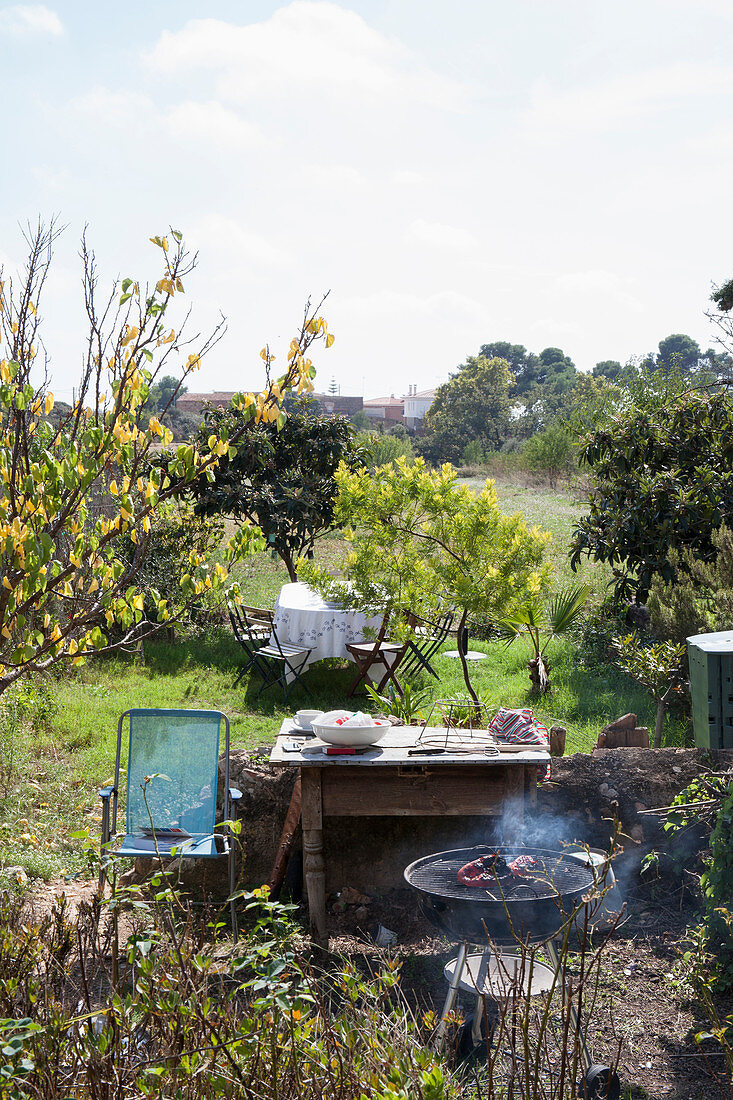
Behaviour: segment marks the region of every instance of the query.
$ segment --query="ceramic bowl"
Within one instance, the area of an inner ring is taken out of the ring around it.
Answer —
[[[352,747],[361,747],[374,744],[383,738],[390,726],[390,721],[375,718],[373,726],[351,726],[335,725],[336,719],[343,716],[346,712],[340,711],[326,713],[312,723],[312,729],[319,739],[329,744]]]

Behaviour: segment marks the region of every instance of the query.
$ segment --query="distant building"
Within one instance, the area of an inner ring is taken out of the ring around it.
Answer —
[[[209,393],[186,393],[178,399],[177,408],[180,412],[201,415],[205,407],[225,408],[231,404],[235,391],[213,391]],[[327,394],[309,393],[308,397],[317,403],[323,415],[343,415],[351,418],[363,407],[363,397],[353,397]]]
[[[427,412],[431,406],[435,397],[436,389],[429,389],[417,392],[417,385],[410,385],[408,394],[404,397],[404,423],[410,430],[418,430],[422,427],[422,423]]]
[[[362,396],[343,396],[339,394],[326,394],[312,393],[308,395],[310,399],[316,401],[319,405],[323,414],[329,416],[341,415],[351,418],[364,407],[364,402]]]
[[[200,415],[205,407],[210,405],[214,408],[225,408],[231,404],[235,391],[214,391],[209,393],[186,393],[179,397],[176,406],[178,411],[195,415]]]
[[[396,423],[403,423],[404,402],[402,398],[397,398],[393,394],[388,397],[371,399],[364,401],[363,408],[366,415],[372,419],[380,421],[388,425]]]

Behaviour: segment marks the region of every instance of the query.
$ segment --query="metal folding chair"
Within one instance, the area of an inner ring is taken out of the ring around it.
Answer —
[[[243,606],[238,606],[232,602],[228,602],[227,607],[230,621],[235,638],[246,654],[247,660],[245,664],[240,670],[233,686],[237,686],[241,680],[253,665],[257,651],[263,645],[268,643],[273,629],[273,612],[265,609]]]
[[[230,731],[228,717],[217,711],[194,711],[171,709],[131,709],[119,716],[114,785],[99,790],[102,801],[102,858],[100,884],[104,883],[109,858],[128,857],[227,858],[232,926],[235,941],[238,933],[234,895],[235,887],[235,854],[233,838],[227,825],[222,832],[215,832],[219,767],[219,757],[222,722],[224,727],[224,783],[222,820],[230,821],[242,793],[229,786],[229,759]],[[118,838],[117,819],[124,719],[129,719],[127,750],[124,836]]]
[[[434,622],[412,616],[413,629],[414,633],[408,644],[409,652],[402,664],[402,672],[408,676],[421,670],[425,670],[437,679],[441,679],[429,661],[435,655],[446,640],[451,630],[453,621],[453,612],[449,611]]]
[[[377,691],[382,691],[390,680],[394,683],[398,692],[402,695],[402,688],[395,674],[409,646],[409,642],[397,643],[384,640],[390,616],[388,612],[384,617],[377,638],[373,641],[346,644],[346,649],[356,663],[358,672],[347,693],[348,696],[353,696],[361,683],[365,681],[374,686]],[[376,684],[370,670],[381,668],[381,677]]]
[[[243,617],[246,631],[253,651],[250,666],[262,679],[262,684],[258,692],[257,697],[267,688],[276,683],[280,683],[286,701],[295,684],[299,684],[310,699],[310,693],[300,677],[305,670],[312,649],[280,641],[273,621],[268,639],[262,645],[254,632],[250,618],[245,613]]]

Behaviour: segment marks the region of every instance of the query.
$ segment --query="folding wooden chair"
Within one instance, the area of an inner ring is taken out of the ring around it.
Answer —
[[[227,858],[232,926],[235,940],[238,932],[235,904],[235,847],[228,825],[223,832],[215,832],[221,731],[224,726],[224,791],[222,821],[232,820],[242,793],[229,785],[229,720],[219,711],[192,711],[172,709],[131,709],[119,716],[114,785],[99,790],[102,801],[102,862],[100,872],[100,886],[104,883],[109,858],[167,857],[194,858]],[[124,719],[130,719],[126,771],[125,831],[118,845],[117,816],[122,754]]]
[[[397,643],[386,641],[385,636],[390,615],[389,611],[384,617],[376,640],[357,643],[347,643],[345,648],[353,658],[357,666],[358,672],[347,693],[348,696],[353,696],[362,680],[374,685],[377,691],[382,691],[390,680],[394,683],[398,692],[402,695],[402,688],[395,674],[398,667],[409,647],[409,642]],[[380,667],[382,675],[376,684],[369,671]]]

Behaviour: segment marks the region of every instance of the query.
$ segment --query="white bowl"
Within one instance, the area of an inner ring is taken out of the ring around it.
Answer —
[[[338,711],[326,713],[312,723],[312,730],[320,739],[328,744],[351,747],[361,747],[374,744],[382,739],[392,724],[388,720],[374,719],[373,726],[345,726],[336,724],[336,719],[348,712]]]

